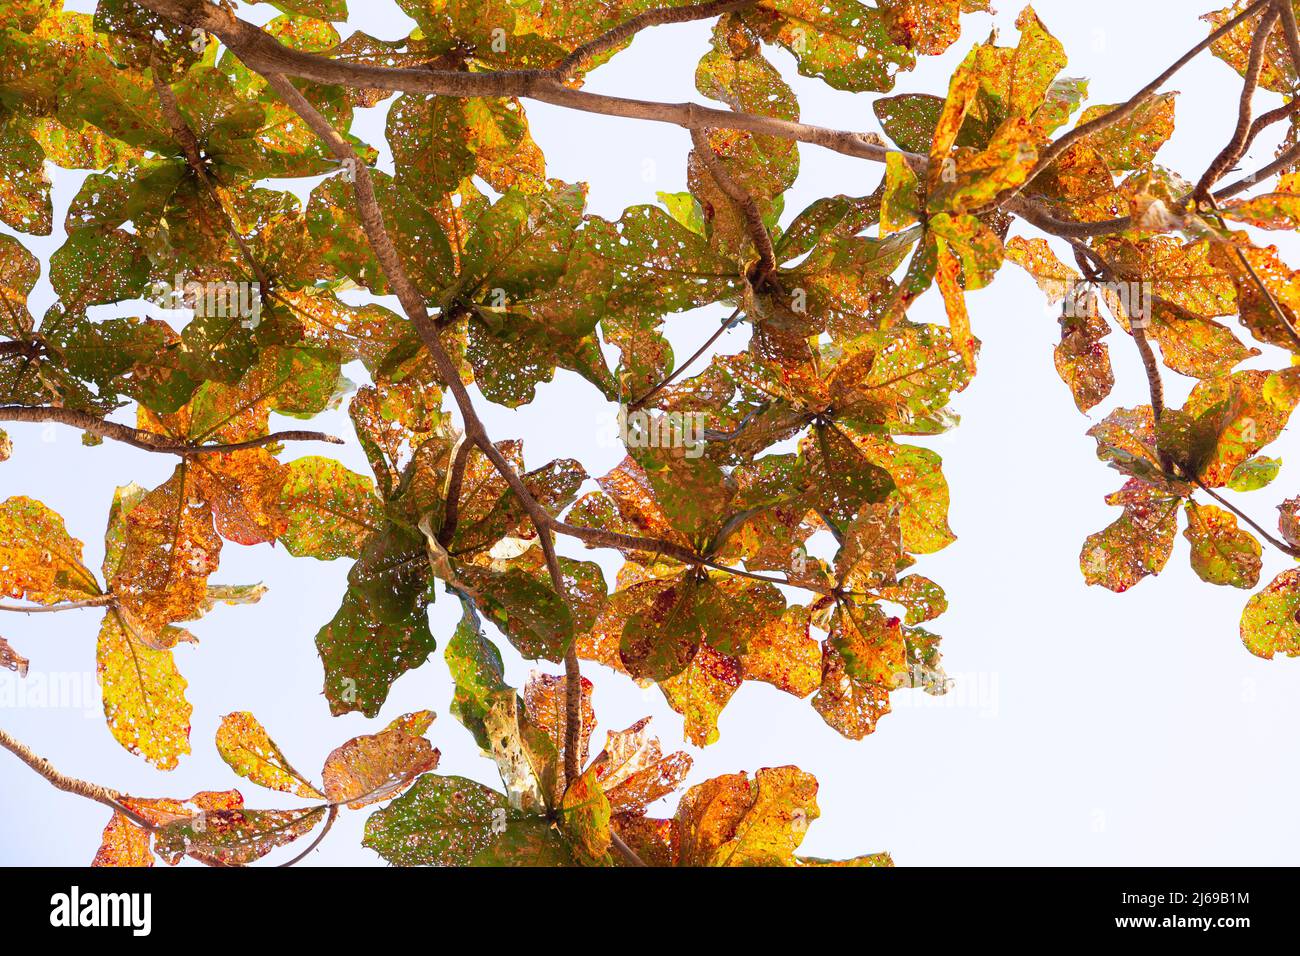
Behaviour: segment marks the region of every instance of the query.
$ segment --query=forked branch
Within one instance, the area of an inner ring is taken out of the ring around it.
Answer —
[[[1253,102],[1258,86],[1270,35],[1278,17],[1276,5],[1270,5],[1261,15],[1250,49],[1239,103],[1238,120],[1231,139],[1211,163],[1195,188],[1192,196],[1199,202],[1211,202],[1210,191],[1220,178],[1239,161],[1249,143],[1252,126]]]

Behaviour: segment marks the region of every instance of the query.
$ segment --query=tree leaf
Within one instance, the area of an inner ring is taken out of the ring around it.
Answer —
[[[593,767],[575,779],[565,791],[559,810],[560,825],[572,846],[579,861],[586,865],[601,865],[608,862],[608,854],[612,841],[610,830],[611,804],[598,783],[596,771]]]
[[[613,813],[641,813],[650,804],[676,790],[684,780],[692,765],[692,759],[682,751],[664,756],[657,738],[650,737],[646,731],[650,717],[640,719],[625,731],[609,731],[602,751],[592,763],[601,788],[604,792]]]
[[[1121,491],[1108,496],[1107,503],[1123,507],[1123,514],[1104,530],[1088,536],[1080,553],[1080,566],[1088,585],[1099,585],[1116,592],[1123,592],[1148,575],[1160,573],[1171,555],[1177,527],[1178,500],[1136,480],[1130,480]]]
[[[331,802],[337,804],[346,802],[349,808],[356,809],[392,798],[410,786],[418,775],[437,767],[439,752],[422,736],[408,732],[400,726],[386,729],[378,734],[355,737],[331,752],[324,763],[323,776],[324,789]]]
[[[1191,561],[1193,569],[1201,579],[1209,583],[1251,589],[1258,583],[1261,567],[1261,545],[1251,534],[1238,528],[1236,517],[1229,512],[1214,506],[1197,504],[1189,499],[1185,504],[1188,524],[1183,533],[1191,544]]]
[[[155,851],[173,863],[185,854],[210,865],[241,866],[254,862],[278,847],[290,843],[309,832],[323,819],[326,811],[320,807],[291,810],[251,810],[242,808],[205,810],[192,817],[166,824],[155,833]]]
[[[82,563],[82,542],[68,535],[62,518],[39,501],[16,495],[0,503],[0,580],[0,591],[6,596],[45,605],[88,599],[100,594],[101,590],[94,576]]]
[[[525,866],[572,865],[573,861],[559,833],[544,818],[530,817],[510,808],[502,795],[466,778],[424,774],[411,790],[369,818],[363,843],[395,865],[484,866],[506,865]]]
[[[115,608],[105,614],[100,630],[96,654],[98,680],[101,688],[105,714],[110,731],[122,746],[165,771],[175,768],[181,756],[190,752],[189,737],[192,708],[185,698],[187,683],[176,668],[171,650],[151,647],[133,632],[128,618]]]
[[[149,831],[135,824],[123,813],[115,811],[103,832],[100,846],[91,864],[95,867],[153,867],[152,835]]]
[[[292,767],[279,748],[252,714],[247,712],[236,712],[224,716],[216,734],[216,747],[223,760],[239,775],[271,789],[308,798],[325,798],[323,794]]]
[[[376,716],[394,682],[402,673],[423,663],[437,646],[429,629],[426,608],[433,599],[428,561],[422,537],[389,525],[369,538],[348,576],[348,587],[338,612],[318,633],[315,642],[325,668],[325,693],[334,715],[358,710],[369,717]]]
[[[1251,597],[1242,614],[1240,625],[1240,634],[1243,642],[1252,654],[1269,659],[1279,652],[1291,657],[1300,656],[1300,622],[1296,619],[1300,611],[1300,569],[1283,571],[1262,591]]]
[[[343,556],[357,558],[368,535],[379,530],[383,521],[382,504],[370,479],[351,471],[332,459],[312,456],[296,460],[288,465],[288,474],[280,493],[280,505],[287,517],[287,528],[279,537],[291,555],[329,560]]]
[[[675,816],[680,844],[679,866],[793,866],[795,851],[804,838],[808,825],[820,815],[816,800],[817,780],[792,766],[760,769],[752,780],[744,773],[721,776],[691,788],[683,796]]]
[[[1280,470],[1282,463],[1281,459],[1271,458],[1267,456],[1258,455],[1235,466],[1226,486],[1234,491],[1245,492],[1257,490],[1266,486],[1272,482]]]

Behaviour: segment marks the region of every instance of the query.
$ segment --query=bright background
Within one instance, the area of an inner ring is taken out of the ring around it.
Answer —
[[[952,607],[932,628],[943,635],[944,666],[958,683],[945,699],[902,690],[874,735],[858,743],[840,738],[807,704],[761,684],[745,684],[722,714],[720,742],[693,754],[692,784],[720,773],[793,763],[818,776],[822,818],[812,826],[802,851],[826,857],[889,850],[900,865],[1294,864],[1300,856],[1300,825],[1292,808],[1300,777],[1295,728],[1300,721],[1300,662],[1258,660],[1243,649],[1236,632],[1247,593],[1203,584],[1190,572],[1182,534],[1167,571],[1124,595],[1085,588],[1076,561],[1083,539],[1119,514],[1101,501],[1122,479],[1097,461],[1086,429],[1112,407],[1147,402],[1140,362],[1122,332],[1109,338],[1118,384],[1110,399],[1085,421],[1051,367],[1058,326],[1030,279],[1009,264],[992,287],[970,296],[974,329],[983,342],[979,376],[955,402],[963,424],[929,443],[944,455],[957,543],[917,567],[945,587]],[[185,797],[198,790],[239,787],[252,806],[296,805],[233,775],[211,743],[223,713],[254,711],[293,763],[310,776],[334,746],[412,709],[439,711],[430,735],[443,754],[439,770],[497,784],[496,770],[447,712],[451,691],[441,651],[459,616],[457,601],[441,594],[430,615],[440,647],[427,665],[398,680],[379,719],[328,716],[313,637],[338,607],[348,563],[292,559],[280,548],[227,545],[216,582],[266,582],[269,592],[258,607],[220,608],[193,628],[202,644],[176,650],[193,708],[192,754],[171,774],[159,773],[115,744],[104,723],[94,679],[95,611],[4,618],[1,631],[47,683],[63,678],[78,690],[44,706],[22,705],[15,675],[0,671],[0,724],[70,774],[138,795]],[[1037,13],[1067,47],[1070,75],[1090,77],[1090,104],[1122,102],[1204,36],[1212,1],[1039,0]],[[624,208],[685,187],[686,132],[675,127],[584,114],[528,103],[527,108],[552,177],[590,183],[590,211],[613,219]],[[113,487],[135,481],[152,488],[169,474],[174,460],[112,444],[87,449],[68,428],[6,424],[16,451],[0,468],[0,496],[31,494],[60,513],[96,568]],[[7,754],[0,754],[0,864],[83,864],[92,859],[108,810],[54,789]],[[604,403],[587,383],[562,371],[533,404],[514,412],[479,403],[493,438],[523,437],[530,468],[561,456],[578,457],[595,476],[615,465],[621,453],[599,439]],[[1194,180],[1231,134],[1241,84],[1228,66],[1204,54],[1167,87],[1180,90],[1177,132],[1159,158]],[[589,89],[668,101],[698,99],[692,77],[710,27],[692,24],[651,30],[591,77]],[[649,713],[668,747],[681,740],[681,718],[626,678],[588,664],[600,726],[593,743]],[[803,145],[801,175],[786,202],[787,219],[823,194],[868,194],[881,177],[881,167]],[[968,16],[958,45],[899,78],[896,91],[945,93],[949,74],[972,44],[996,28],[1004,45],[1015,45],[1016,0],[1001,0],[999,14]],[[805,122],[877,131],[869,94],[850,95],[798,76],[784,51],[768,51],[798,91]],[[382,863],[359,843],[367,811],[345,812],[311,863]],[[1293,493],[1300,443],[1291,431],[1268,451],[1289,461],[1275,485],[1241,500],[1250,513],[1271,526],[1274,505]],[[394,39],[411,27],[390,0],[354,1],[351,28]],[[689,355],[717,324],[716,309],[671,318],[667,327],[679,356]],[[318,426],[350,440],[338,456],[356,470],[367,471],[344,412],[322,415]],[[385,105],[359,113],[354,130],[381,149]],[[84,174],[57,172],[55,221],[60,222]],[[510,682],[521,687],[530,668],[503,644]],[[1276,138],[1263,135],[1246,164],[1254,169],[1271,159]],[[913,318],[944,321],[936,293],[917,304]],[[21,238],[44,261],[64,240]],[[1172,405],[1180,402],[1191,382],[1166,373]],[[54,296],[43,278],[31,307],[39,317]],[[1266,552],[1264,583],[1286,565],[1276,552]],[[101,309],[100,317],[149,311],[142,303]],[[742,349],[744,327],[722,338],[723,352]],[[275,11],[260,4],[242,15],[264,23]],[[1281,367],[1286,356],[1272,349],[1255,365]],[[295,446],[285,457],[324,453],[317,447]],[[601,555],[611,579],[618,557]],[[1283,249],[1300,264],[1300,242]]]

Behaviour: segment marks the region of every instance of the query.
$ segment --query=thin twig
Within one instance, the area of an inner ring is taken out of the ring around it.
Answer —
[[[1274,160],[1259,169],[1215,192],[1214,199],[1219,200],[1231,198],[1249,189],[1278,172],[1286,170],[1300,162],[1300,142],[1287,149]]]
[[[648,865],[623,840],[615,830],[611,829],[611,842],[614,847],[629,865],[636,867],[645,867]]]
[[[1145,327],[1150,316],[1127,315],[1129,331],[1141,358],[1147,380],[1153,419],[1158,423],[1164,414],[1164,391],[1160,367],[1145,333]],[[1101,278],[1110,282],[1117,282],[1117,276],[1108,263],[1094,250],[1080,242],[1071,240],[1071,244],[1075,252],[1076,260],[1082,270],[1092,279]],[[1173,474],[1174,462],[1165,452],[1157,450],[1158,462],[1164,473]]]
[[[290,860],[281,864],[280,867],[291,867],[299,863],[314,851],[321,843],[329,833],[339,813],[339,806],[332,804],[329,808],[325,823],[313,841],[299,854]]]
[[[650,27],[708,19],[753,5],[756,0],[712,0],[708,2],[687,6],[658,8],[640,13],[572,51],[554,70],[561,79],[568,79],[583,71],[590,62],[615,49],[638,33]]]
[[[726,331],[732,328],[741,311],[738,307],[705,342],[699,349],[669,375],[642,395],[631,402],[627,406],[629,410],[635,411],[641,408],[653,397],[673,382],[689,367],[710,349]]]
[[[1252,123],[1253,103],[1258,87],[1270,33],[1278,15],[1276,7],[1271,5],[1261,16],[1250,49],[1240,97],[1237,123],[1230,140],[1210,164],[1193,191],[1193,197],[1198,201],[1211,201],[1210,192],[1219,179],[1240,160],[1248,143]]]
[[[8,405],[0,407],[0,421],[49,422],[68,425],[101,437],[121,442],[146,451],[187,457],[206,454],[221,454],[262,447],[271,444],[288,441],[318,441],[333,444],[344,444],[341,439],[321,432],[293,430],[276,432],[239,442],[223,444],[190,444],[177,442],[172,437],[135,428],[100,418],[90,413],[61,407]]]
[[[115,604],[116,596],[109,594],[83,600],[63,602],[49,605],[20,605],[0,604],[0,612],[9,612],[29,614],[59,612],[77,609],[94,608],[101,608]]]
[[[1291,557],[1300,558],[1300,549],[1293,546],[1277,538],[1261,526],[1252,518],[1213,489],[1206,485],[1198,478],[1193,480],[1198,487],[1225,508],[1230,511],[1253,529],[1269,543]]]

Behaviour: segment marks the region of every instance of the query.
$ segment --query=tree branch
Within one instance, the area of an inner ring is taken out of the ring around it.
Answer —
[[[641,408],[652,398],[678,378],[682,373],[705,353],[724,333],[730,329],[741,311],[739,306],[703,344],[698,350],[666,377],[639,397],[635,399],[627,406],[629,410],[635,411]]]
[[[1252,173],[1214,193],[1214,199],[1219,200],[1230,198],[1253,187],[1261,181],[1293,166],[1300,162],[1300,142],[1285,151],[1273,161]]]
[[[1297,24],[1297,19],[1294,9],[1290,0],[1275,0],[1274,7],[1276,13],[1280,16],[1284,36],[1293,67],[1300,74],[1300,28]]]
[[[136,824],[148,830],[155,829],[152,823],[122,803],[122,794],[109,788],[68,776],[58,771],[48,759],[36,755],[32,750],[0,728],[0,746],[12,753],[57,789],[89,799],[102,804],[132,820]]]
[[[0,604],[0,612],[9,612],[30,614],[35,613],[49,613],[88,608],[99,608],[114,605],[117,598],[113,595],[109,594],[83,600],[63,602],[49,605],[20,605]]]
[[[179,443],[169,436],[147,431],[99,418],[91,413],[60,407],[8,405],[0,407],[0,421],[50,422],[68,425],[101,437],[121,442],[146,451],[189,457],[202,454],[226,453],[255,448],[286,441],[318,441],[333,444],[344,444],[341,439],[321,432],[294,430],[276,432],[240,442],[224,444],[193,444]]]
[[[710,18],[751,6],[756,0],[713,0],[689,6],[659,8],[642,12],[574,50],[554,69],[560,79],[566,80],[583,71],[589,62],[615,49],[641,31],[654,26],[687,22]]]
[[[249,68],[263,75],[291,76],[322,84],[469,98],[521,97],[577,111],[669,124],[690,130],[723,129],[745,131],[813,145],[846,155],[882,163],[891,151],[876,134],[839,130],[760,115],[704,106],[697,103],[668,103],[597,94],[570,88],[557,70],[496,71],[483,73],[390,67],[353,63],[288,48],[263,30],[236,17],[232,12],[203,0],[138,0],[143,6],[170,19],[206,31],[218,37]],[[1116,228],[1054,220],[1045,210],[1027,199],[1020,199],[1012,211],[1053,224],[1054,234],[1065,235],[1064,229],[1079,237],[1114,232]],[[1124,118],[1107,116],[1089,125],[1088,133]],[[910,162],[924,170],[927,157],[905,153]],[[1270,0],[1261,0],[1225,27],[1230,27]],[[1226,29],[1220,29],[1200,49]]]
[[[205,0],[138,0],[143,6],[172,20],[214,34],[251,69],[265,76],[273,74],[292,76],[322,84],[469,98],[523,97],[581,111],[668,123],[690,129],[715,128],[745,130],[817,145],[843,153],[883,162],[888,149],[871,134],[858,134],[752,114],[712,108],[693,103],[664,103],[596,94],[567,87],[557,70],[473,72],[387,67],[353,63],[291,49],[257,27]]]
[[[564,660],[565,672],[565,714],[564,767],[566,786],[571,784],[581,773],[579,751],[582,727],[581,694],[581,674],[576,637],[566,649]]]
[[[437,535],[438,543],[446,548],[454,536],[459,518],[459,503],[469,451],[476,446],[474,442],[463,438],[457,448],[449,471],[442,526]]]
[[[696,154],[718,186],[739,210],[745,223],[747,232],[759,257],[749,278],[754,287],[761,287],[767,278],[776,269],[776,259],[771,237],[755,200],[731,175],[708,140],[707,130],[692,129],[690,135]]]
[[[1283,105],[1259,115],[1252,123],[1242,149],[1243,156],[1248,152],[1251,146],[1263,130],[1290,117],[1300,109],[1300,96]]]
[[[1081,140],[1126,119],[1159,91],[1160,87],[1214,42],[1248,19],[1274,0],[1258,0],[1215,30],[1181,57],[1160,75],[1115,109],[1077,127],[1051,143],[1040,152],[1038,160],[1023,182],[1005,193],[995,201],[999,204],[1019,193],[1068,149]]]
[[[1221,177],[1239,161],[1248,144],[1252,123],[1253,100],[1258,88],[1260,76],[1271,30],[1278,17],[1277,7],[1271,4],[1261,16],[1250,49],[1239,104],[1238,120],[1231,139],[1215,158],[1199,181],[1193,192],[1193,198],[1199,202],[1211,202],[1210,190]]]

